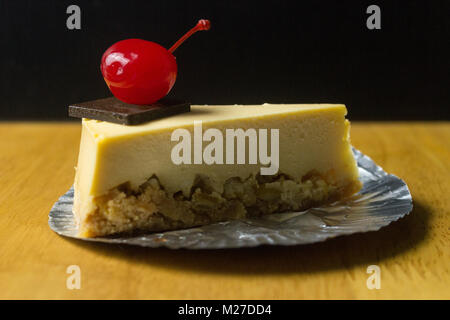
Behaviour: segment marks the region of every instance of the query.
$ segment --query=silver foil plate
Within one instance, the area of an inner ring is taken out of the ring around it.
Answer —
[[[55,203],[49,214],[49,225],[52,230],[61,235],[86,241],[121,244],[137,245],[147,247],[158,247],[198,249],[207,249],[252,247],[262,245],[295,245],[315,243],[339,236],[362,232],[376,231],[405,216],[412,210],[412,197],[405,182],[393,175],[387,173],[370,158],[357,150],[353,149],[354,156],[357,162],[359,173],[359,178],[363,185],[362,190],[350,198],[326,206],[309,209],[301,212],[279,213],[256,218],[223,222],[194,228],[134,236],[83,238],[77,236],[77,226],[72,210],[74,192],[73,187]]]

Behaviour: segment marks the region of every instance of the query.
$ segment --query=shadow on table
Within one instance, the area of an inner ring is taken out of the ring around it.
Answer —
[[[124,245],[116,245],[97,243],[91,243],[73,239],[67,240],[76,244],[96,251],[101,254],[120,259],[125,259],[131,262],[174,269],[189,272],[249,274],[270,274],[311,273],[330,270],[337,270],[360,265],[365,266],[378,263],[415,249],[426,239],[429,219],[431,214],[427,207],[420,203],[414,202],[414,209],[408,216],[376,232],[370,232],[338,237],[324,242],[309,245],[289,246],[264,246],[253,248],[208,250],[190,250],[184,249],[174,250],[163,248],[147,248]]]

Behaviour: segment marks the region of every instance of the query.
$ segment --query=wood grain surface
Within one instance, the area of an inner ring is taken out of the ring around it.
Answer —
[[[157,249],[90,243],[60,237],[47,226],[48,213],[55,201],[72,186],[79,145],[80,125],[75,123],[2,122],[0,129],[0,298],[5,299],[296,299],[396,299],[405,298],[422,299],[429,298],[450,299],[450,122],[411,123],[352,123],[352,144],[371,157],[387,171],[400,177],[406,181],[413,195],[414,209],[409,216],[379,231],[342,237],[312,245],[284,247],[260,247],[251,249],[211,250],[200,251]],[[81,270],[81,290],[70,290],[66,288],[67,268],[71,265],[78,265]],[[369,290],[365,284],[369,275],[365,272],[369,265],[379,265],[381,272],[381,289]]]

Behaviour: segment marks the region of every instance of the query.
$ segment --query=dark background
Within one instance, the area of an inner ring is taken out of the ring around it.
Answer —
[[[114,42],[127,38],[141,38],[154,41],[168,48],[201,18],[211,19],[212,30],[194,35],[175,52],[178,64],[178,79],[170,94],[197,104],[301,103],[316,102],[346,103],[348,107],[350,119],[382,120],[435,120],[450,119],[449,75],[450,71],[450,1],[331,1],[186,1],[182,0],[148,1],[46,1],[0,0],[0,119],[67,119],[67,106],[71,103],[100,98],[110,95],[99,70],[100,56]],[[66,25],[66,7],[74,3],[81,7],[81,30],[67,30]],[[366,9],[371,3],[381,6],[381,30],[367,30],[366,25]]]

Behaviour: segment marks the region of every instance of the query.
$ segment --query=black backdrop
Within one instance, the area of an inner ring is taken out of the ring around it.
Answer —
[[[213,29],[195,35],[176,51],[178,66],[178,79],[170,95],[186,99],[197,104],[221,104],[279,102],[338,102],[348,104],[350,119],[449,119],[450,102],[449,85],[450,63],[450,1],[394,1],[317,1],[212,1],[161,0],[157,1],[122,1],[0,0],[0,119],[67,119],[67,104],[108,96],[109,92],[100,74],[99,65],[101,54],[114,42],[127,38],[143,38],[169,47],[200,18],[209,18]],[[371,3],[381,7],[382,30],[367,30],[366,25],[366,9]],[[81,7],[81,30],[67,30],[66,25],[66,9],[71,3]]]

